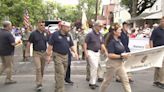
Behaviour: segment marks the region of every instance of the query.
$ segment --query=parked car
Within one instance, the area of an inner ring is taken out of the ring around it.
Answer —
[[[48,20],[46,21],[45,22],[45,27],[49,34],[50,33],[51,34],[58,30],[59,30],[58,23],[61,21],[57,20]]]

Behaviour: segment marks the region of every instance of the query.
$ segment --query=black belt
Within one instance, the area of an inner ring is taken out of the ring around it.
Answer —
[[[99,50],[90,50],[94,52],[99,52]],[[89,49],[88,48],[88,50],[89,50]]]
[[[65,53],[54,51],[53,52],[63,55],[67,55],[69,53]]]
[[[45,50],[33,50],[36,51],[43,53],[47,51]]]
[[[91,51],[98,52],[99,52],[99,50],[93,50]]]

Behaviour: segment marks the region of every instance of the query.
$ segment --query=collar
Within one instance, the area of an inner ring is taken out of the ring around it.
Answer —
[[[41,34],[45,32],[42,32],[37,29],[36,32],[41,33]]]
[[[93,28],[93,33],[97,35],[100,35],[100,32],[96,32],[95,28],[94,30]]]
[[[69,33],[65,34],[61,31],[63,30],[59,30],[59,34],[62,36],[67,36],[68,34]]]
[[[164,31],[164,28],[163,28],[159,26],[158,29],[159,27],[159,29]]]
[[[3,29],[1,30],[3,31],[7,31],[9,30]]]
[[[122,28],[122,33],[127,34],[129,33],[123,29]]]

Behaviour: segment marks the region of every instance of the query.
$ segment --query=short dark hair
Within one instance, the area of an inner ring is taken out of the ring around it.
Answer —
[[[128,22],[123,22],[122,25],[130,24]]]

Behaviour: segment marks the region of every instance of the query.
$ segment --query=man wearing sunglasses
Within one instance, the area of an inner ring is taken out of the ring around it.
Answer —
[[[45,22],[41,20],[39,22],[38,20],[37,29],[31,33],[27,44],[27,48],[26,53],[29,51],[31,43],[32,45],[33,43],[33,55],[36,71],[36,90],[39,91],[42,89],[42,83],[44,71],[45,63],[47,59],[46,54],[47,45],[48,37],[47,33],[45,31]]]

